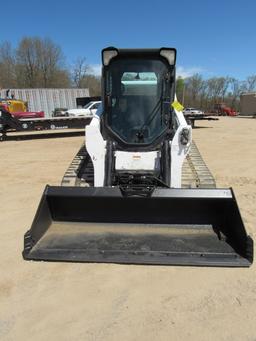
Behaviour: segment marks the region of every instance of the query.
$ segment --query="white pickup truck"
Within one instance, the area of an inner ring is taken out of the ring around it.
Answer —
[[[82,108],[76,109],[70,109],[66,112],[69,117],[76,117],[87,116],[91,116],[95,115],[97,110],[101,103],[101,101],[92,101],[90,102]]]

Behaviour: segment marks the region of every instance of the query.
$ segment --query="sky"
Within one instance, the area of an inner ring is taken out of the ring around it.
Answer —
[[[10,41],[15,48],[22,37],[27,36],[50,38],[61,47],[66,59],[67,65],[71,65],[79,57],[85,57],[88,64],[92,65],[96,73],[100,73],[101,55],[101,49],[108,46],[113,46],[126,48],[147,47],[175,47],[177,51],[177,68],[178,74],[184,77],[197,73],[201,74],[206,78],[217,76],[231,76],[242,80],[248,76],[256,73],[256,0],[239,1],[235,0],[175,0],[144,1],[140,0],[108,0],[104,1],[94,0],[75,0],[69,1],[61,0],[13,0],[4,3],[1,17],[0,42]]]

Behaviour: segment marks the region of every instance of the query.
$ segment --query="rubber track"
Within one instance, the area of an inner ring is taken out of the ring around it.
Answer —
[[[182,171],[182,188],[216,188],[216,183],[214,178],[209,169],[205,163],[194,141],[192,143],[189,154],[187,156],[183,164]]]
[[[214,179],[210,171],[206,165],[195,143],[193,141],[191,147],[189,154],[186,159],[183,165],[182,172],[182,188],[215,188],[216,184]],[[77,186],[82,187],[93,186],[94,176],[93,164],[89,155],[86,150],[84,143],[74,158],[70,165],[65,173],[61,183],[62,186]]]
[[[89,155],[86,150],[84,143],[72,161],[70,165],[65,173],[61,182],[61,186],[75,186],[84,187],[93,186],[94,178],[94,173],[93,164]]]

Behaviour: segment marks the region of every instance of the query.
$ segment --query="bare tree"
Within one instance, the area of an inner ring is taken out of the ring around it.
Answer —
[[[43,86],[46,87],[56,86],[55,81],[56,76],[60,77],[64,70],[62,69],[63,57],[60,47],[55,44],[49,39],[45,39],[38,42],[38,48],[39,66],[41,73],[42,80],[43,82]],[[65,76],[66,79],[66,75]]]
[[[82,81],[86,75],[86,74],[88,70],[88,66],[86,63],[86,58],[82,57],[78,57],[75,62],[71,73],[72,77],[72,81],[74,85],[78,88],[80,88],[82,83]]]
[[[86,58],[82,57],[78,57],[80,58],[77,58],[71,71],[71,74],[72,82],[76,87],[81,88],[88,88],[91,96],[100,96],[101,92],[101,78],[93,74],[93,72],[89,65],[86,62]]]
[[[188,79],[187,85],[190,91],[192,98],[193,102],[196,102],[197,96],[199,92],[200,92],[203,85],[203,80],[201,75],[197,74],[194,75]]]
[[[39,78],[39,67],[38,48],[39,38],[23,38],[18,47],[17,51],[18,77],[20,83],[26,83],[29,87],[33,88],[38,86]]]
[[[236,108],[238,108],[239,104],[237,103],[239,100],[241,93],[245,91],[246,87],[245,82],[241,81],[238,80],[234,78],[230,78],[230,89],[231,91],[229,95],[229,96],[231,100],[231,104],[230,102],[231,107]]]
[[[226,76],[227,77],[222,77],[218,78],[219,82],[220,90],[220,94],[222,102],[226,101],[225,100],[225,97],[230,84],[230,77]]]
[[[204,82],[202,76],[198,74],[196,74],[190,77],[185,80],[185,100],[186,106],[196,106],[200,105],[200,99],[199,95],[202,90],[202,89],[204,86]]]
[[[89,88],[90,96],[100,96],[101,92],[101,81],[100,77],[98,77],[94,75],[87,75],[83,77],[81,81],[81,87]]]
[[[208,85],[207,80],[203,80],[202,83],[202,85],[199,93],[200,103],[200,108],[206,110],[208,107],[208,99],[207,95],[208,91]]]
[[[220,100],[222,91],[223,84],[223,80],[222,78],[214,77],[209,79],[208,80],[208,84],[209,96],[212,100],[213,102],[217,102]]]
[[[10,43],[11,42],[5,41],[7,42],[3,42],[0,46],[0,87],[11,88],[16,86],[15,64],[15,54]]]
[[[71,82],[69,73],[64,69],[59,69],[61,70],[55,70],[50,82],[49,83],[48,82],[46,87],[59,88],[70,88],[71,86]]]
[[[250,75],[252,76],[248,76],[245,82],[245,91],[251,92],[256,90],[256,75]]]
[[[17,57],[17,77],[20,85],[27,84],[25,85],[32,88],[39,87],[56,87],[56,75],[59,81],[60,75],[64,75],[63,82],[65,84],[68,77],[68,73],[63,66],[63,56],[60,47],[54,43],[49,39],[43,39],[35,37],[27,37],[22,39],[16,51]]]

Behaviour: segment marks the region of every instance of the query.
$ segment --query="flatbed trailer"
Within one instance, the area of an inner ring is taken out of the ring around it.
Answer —
[[[202,114],[203,115],[184,115],[185,118],[188,124],[190,124],[192,127],[193,129],[195,126],[195,121],[201,120],[214,121],[220,120],[216,117],[214,117]]]
[[[84,129],[85,126],[89,124],[92,118],[84,116],[78,117],[65,117],[43,118],[38,118],[18,119],[12,116],[10,113],[3,109],[0,109],[0,141],[3,141],[7,139],[7,133],[12,132],[26,132],[54,130],[62,130],[65,134],[65,130],[72,129]]]

